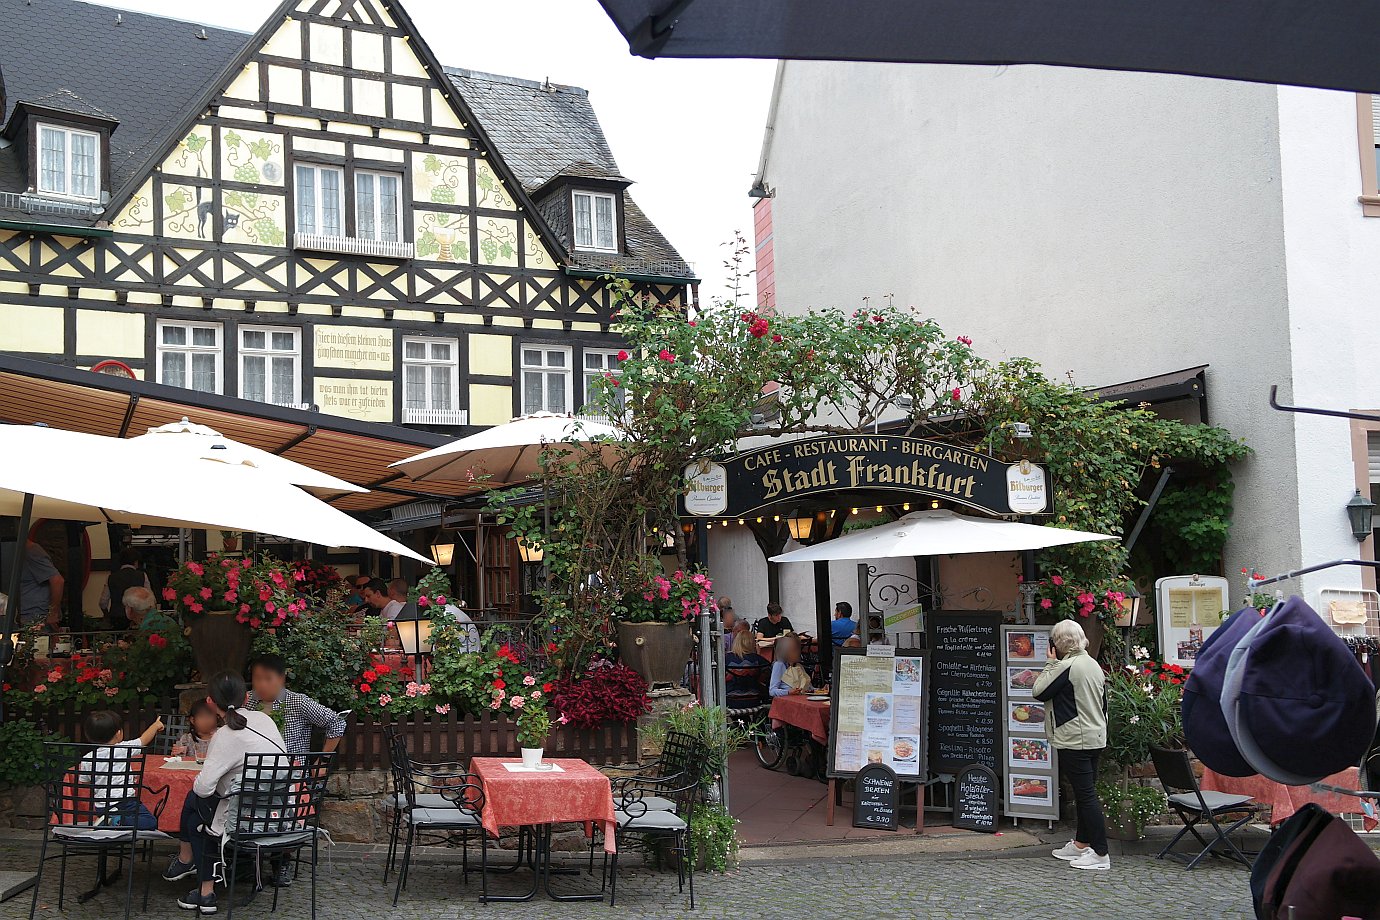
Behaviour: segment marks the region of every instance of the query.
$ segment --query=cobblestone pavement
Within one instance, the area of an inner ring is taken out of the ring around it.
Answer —
[[[677,893],[674,872],[658,873],[639,866],[620,872],[618,906],[612,910],[600,903],[554,904],[543,897],[528,903],[477,904],[478,877],[461,886],[458,866],[446,861],[418,865],[396,910],[380,885],[381,865],[378,858],[336,858],[321,865],[318,917],[322,920],[377,920],[378,916],[433,920],[490,915],[508,920],[535,918],[777,918],[850,917],[981,918],[988,920],[1048,920],[1052,918],[1154,918],[1187,915],[1231,919],[1251,917],[1247,873],[1239,867],[1209,864],[1187,873],[1179,865],[1139,855],[1115,858],[1112,872],[1079,872],[1049,857],[1044,846],[999,856],[954,854],[909,856],[876,860],[818,860],[808,864],[750,865],[724,875],[700,874],[696,880],[696,911],[690,912],[687,897]],[[45,884],[38,917],[98,920],[121,917],[121,890],[108,890],[83,906],[69,899],[64,913],[57,912],[55,870]],[[147,918],[195,917],[177,909],[174,898],[191,884],[169,885],[155,878]],[[283,895],[277,916],[289,920],[309,916],[305,879]],[[27,843],[0,840],[0,868],[15,869],[33,865]],[[491,876],[491,893],[513,893],[531,882],[525,870],[516,875]],[[582,875],[554,879],[558,891],[598,891],[598,878]],[[0,905],[0,920],[27,918],[30,897],[26,893]],[[68,880],[69,894],[91,882],[91,862],[73,863]],[[247,920],[270,917],[266,896],[234,914]]]

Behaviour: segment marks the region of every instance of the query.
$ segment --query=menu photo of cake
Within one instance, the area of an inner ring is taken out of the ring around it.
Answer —
[[[1052,779],[1048,777],[1031,776],[1012,773],[1009,777],[1009,798],[1012,805],[1022,804],[1049,807],[1052,803]]]
[[[1008,695],[1012,697],[1031,697],[1033,687],[1040,674],[1040,669],[1027,667],[1007,667],[1007,683]]]
[[[1027,732],[1043,734],[1045,729],[1046,712],[1044,704],[1036,702],[1019,702],[1008,704],[1008,731]]]

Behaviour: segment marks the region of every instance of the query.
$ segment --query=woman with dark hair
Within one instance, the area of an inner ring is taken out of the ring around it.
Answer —
[[[247,707],[247,685],[238,674],[223,671],[208,682],[207,704],[225,723],[212,737],[202,769],[184,806],[181,821],[181,848],[163,875],[166,880],[175,881],[195,875],[201,886],[178,899],[179,907],[211,915],[218,909],[214,887],[214,872],[230,797],[237,791],[242,777],[245,754],[285,754],[285,744],[275,721],[266,713]]]

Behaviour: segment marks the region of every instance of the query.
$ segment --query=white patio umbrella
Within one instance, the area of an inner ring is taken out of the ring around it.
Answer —
[[[415,480],[456,481],[473,480],[478,488],[512,485],[541,476],[540,457],[543,449],[558,449],[562,443],[585,448],[606,440],[599,449],[610,463],[616,456],[622,435],[616,428],[604,423],[567,415],[542,412],[521,417],[389,465],[401,470]]]
[[[146,434],[130,439],[130,445],[156,452],[159,456],[209,459],[232,464],[249,463],[264,473],[305,489],[318,497],[327,498],[348,493],[362,493],[368,490],[297,462],[224,436],[212,428],[192,422],[185,416],[181,421],[149,429]]]
[[[1022,551],[1086,542],[1118,539],[1113,536],[1081,531],[960,515],[948,510],[932,510],[911,513],[892,523],[871,528],[773,557],[769,561],[780,563]]]
[[[21,515],[29,496],[32,516],[65,520],[257,532],[325,546],[354,546],[407,556],[429,564],[430,560],[250,462],[228,463],[182,455],[161,455],[126,440],[44,427],[0,425],[0,515]]]

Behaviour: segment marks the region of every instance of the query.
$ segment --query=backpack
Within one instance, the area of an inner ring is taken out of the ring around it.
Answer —
[[[1380,920],[1380,860],[1343,820],[1310,802],[1279,826],[1257,858],[1251,872],[1252,899],[1257,920],[1338,920],[1343,917]]]

